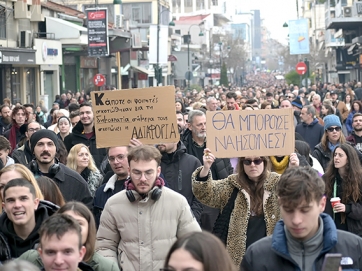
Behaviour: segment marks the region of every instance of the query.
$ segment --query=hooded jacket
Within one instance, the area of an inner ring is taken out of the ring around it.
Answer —
[[[323,126],[319,124],[319,122],[317,118],[316,118],[309,124],[307,124],[303,122],[297,125],[295,129],[295,132],[299,133],[305,140],[309,145],[311,150],[313,150],[316,145],[320,143],[321,140],[324,133],[324,128]]]
[[[64,140],[64,145],[66,146],[68,153],[73,146],[80,143],[84,144],[88,147],[91,154],[96,164],[97,168],[99,168],[102,162],[104,157],[107,155],[106,150],[105,148],[101,148],[97,149],[96,144],[96,138],[94,126],[93,129],[94,134],[89,140],[84,134],[84,127],[80,120],[72,130],[72,134],[71,132]]]
[[[288,250],[286,235],[284,227],[284,223],[281,219],[275,227],[274,232],[272,236],[266,237],[251,245],[248,249],[243,259],[241,269],[243,271],[252,271],[257,270],[272,271],[276,270],[291,271],[299,271],[301,270],[291,256]],[[322,270],[322,268],[324,257],[327,253],[342,253],[342,262],[349,260],[349,265],[342,264],[343,269],[348,268],[345,270],[362,270],[362,259],[361,255],[362,245],[362,238],[348,232],[337,230],[331,216],[324,214],[320,214],[323,222],[323,247],[313,264],[313,270]]]
[[[96,251],[103,256],[117,262],[124,271],[158,271],[163,267],[165,259],[169,250],[175,241],[181,236],[187,233],[201,231],[200,227],[195,219],[185,198],[181,195],[168,188],[163,186],[160,198],[155,201],[150,197],[155,188],[151,189],[145,199],[143,198],[134,190],[124,190],[111,197],[107,202],[102,214],[99,228],[97,234]],[[135,201],[131,202],[127,197],[126,192],[131,193],[135,196]]]
[[[45,201],[41,201],[38,207],[35,211],[35,218],[36,224],[33,230],[25,240],[17,236],[14,229],[12,221],[11,222],[6,213],[2,213],[0,217],[0,225],[2,225],[0,229],[0,261],[2,262],[13,258],[17,258],[27,251],[35,248],[39,242],[39,234],[38,232],[43,221],[49,217],[57,211],[59,207],[51,202]]]
[[[175,152],[171,154],[165,153],[162,154],[161,163],[161,171],[167,180],[169,188],[181,194],[186,198],[197,221],[200,221],[201,215],[203,208],[201,203],[197,200],[192,191],[192,187],[191,178],[192,174],[201,164],[199,160],[195,157],[186,153],[186,148],[181,141],[177,144],[177,148]]]

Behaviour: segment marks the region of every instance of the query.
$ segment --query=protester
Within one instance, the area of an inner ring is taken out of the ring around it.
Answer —
[[[362,207],[361,203],[362,193],[362,183],[361,181],[362,171],[356,151],[353,147],[346,143],[344,143],[336,147],[333,153],[333,160],[329,164],[323,177],[323,178],[326,183],[326,196],[327,198],[326,211],[333,219],[336,225],[337,229],[348,231],[356,234],[362,237]],[[340,197],[340,201],[332,206],[331,203],[331,198]]]
[[[167,255],[163,271],[183,270],[214,271],[237,271],[230,257],[225,249],[225,247],[219,239],[213,235],[207,232],[197,232],[188,234],[178,239],[173,245]]]
[[[11,151],[11,147],[10,143],[4,136],[0,136],[0,159],[1,159],[4,166],[6,166],[11,165],[15,163],[13,158],[10,157],[9,154]]]
[[[78,144],[73,146],[70,151],[68,156],[67,163],[67,167],[79,173],[87,183],[92,196],[93,197],[95,193],[98,188],[102,183],[103,177],[99,171],[96,166],[93,158],[86,145],[82,144]]]
[[[278,204],[278,200],[274,192],[275,187],[279,180],[280,175],[270,171],[271,165],[268,157],[254,156],[240,157],[237,166],[237,174],[233,174],[222,180],[214,181],[210,172],[210,168],[216,158],[209,149],[205,149],[203,160],[203,167],[198,168],[192,175],[193,191],[197,199],[202,203],[208,206],[221,209],[221,213],[215,223],[213,233],[220,238],[225,245],[235,265],[239,266],[246,250],[251,244],[268,235],[272,234],[275,225],[280,218]],[[292,153],[289,159],[289,166],[299,166],[299,161],[297,155]],[[265,204],[264,199],[268,194],[268,200]]]
[[[79,202],[71,201],[68,202],[58,210],[57,214],[63,214],[68,215],[76,220],[79,224],[81,228],[82,245],[86,248],[85,254],[82,260],[86,263],[93,268],[94,271],[118,271],[120,270],[117,264],[106,258],[101,256],[94,251],[95,247],[96,237],[96,229],[94,220],[93,215],[89,209],[83,204]],[[36,250],[30,250],[22,255],[20,258],[31,262],[39,267],[43,267],[43,263],[41,261],[40,256]]]
[[[69,135],[71,133],[72,127],[69,118],[65,116],[63,116],[58,119],[57,125],[59,132],[57,135],[63,142],[65,138],[65,137]]]
[[[275,227],[273,235],[262,239],[249,247],[243,259],[241,271],[272,271],[281,270],[285,271],[304,270],[331,270],[327,268],[322,269],[323,262],[326,254],[335,253],[341,253],[344,260],[340,262],[344,270],[361,270],[362,266],[360,255],[360,249],[362,246],[362,239],[356,235],[343,231],[337,230],[333,221],[329,215],[323,213],[326,205],[325,188],[325,184],[316,171],[310,168],[297,167],[288,169],[281,177],[276,189],[276,193],[279,199],[280,210],[283,220],[280,220]]]
[[[43,196],[44,196],[44,200],[51,202],[55,204],[60,207],[64,205],[65,203],[64,197],[56,184],[53,180],[45,176],[41,176],[36,179],[38,184]]]

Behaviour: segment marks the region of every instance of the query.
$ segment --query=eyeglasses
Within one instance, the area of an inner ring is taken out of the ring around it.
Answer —
[[[294,96],[286,96],[289,98],[294,98]]]
[[[41,129],[39,128],[29,128],[28,131],[29,132],[33,133],[38,131]]]
[[[252,159],[247,159],[243,160],[243,164],[248,166],[252,164],[253,162],[255,166],[256,165],[261,165],[259,164],[263,163],[264,160],[261,158],[257,158],[259,159],[251,160]]]
[[[150,180],[154,175],[154,171],[152,170],[153,171],[148,171],[144,172],[136,171],[131,172],[132,176],[133,179],[138,180],[142,178],[142,175],[144,175],[145,179]]]
[[[117,157],[110,156],[112,157],[108,157],[108,161],[111,163],[115,162],[117,160],[119,162],[123,161],[126,157],[125,155],[120,155],[122,154],[115,156]]]
[[[338,132],[341,131],[341,127],[331,127],[327,128],[328,133],[329,132],[333,132],[334,130]]]

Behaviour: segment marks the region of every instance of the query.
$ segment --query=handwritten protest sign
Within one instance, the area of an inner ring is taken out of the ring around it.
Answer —
[[[293,113],[292,109],[275,109],[271,110],[242,111],[238,110],[224,111],[207,111],[207,147],[219,158],[243,157],[250,156],[264,156],[287,155],[294,152],[295,138],[295,131],[293,123]]]
[[[91,93],[94,116],[97,148],[128,145],[131,138],[137,138],[144,144],[171,143],[179,142],[179,135],[175,111],[175,90],[173,86],[165,86],[163,87],[158,87],[138,89],[109,91],[97,91]]]

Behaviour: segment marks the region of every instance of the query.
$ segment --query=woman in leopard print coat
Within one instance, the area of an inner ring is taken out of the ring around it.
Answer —
[[[193,173],[192,178],[193,192],[197,199],[202,203],[210,207],[219,208],[221,212],[214,226],[214,233],[221,238],[224,242],[228,251],[235,265],[239,266],[247,248],[251,243],[273,233],[275,225],[280,218],[280,213],[275,187],[281,176],[274,172],[270,172],[271,163],[268,157],[240,157],[237,166],[237,174],[233,174],[222,180],[213,180],[210,169],[215,157],[208,149],[205,149],[204,162],[204,166],[200,167]],[[299,166],[299,161],[297,155],[293,153],[290,156],[289,166]]]

